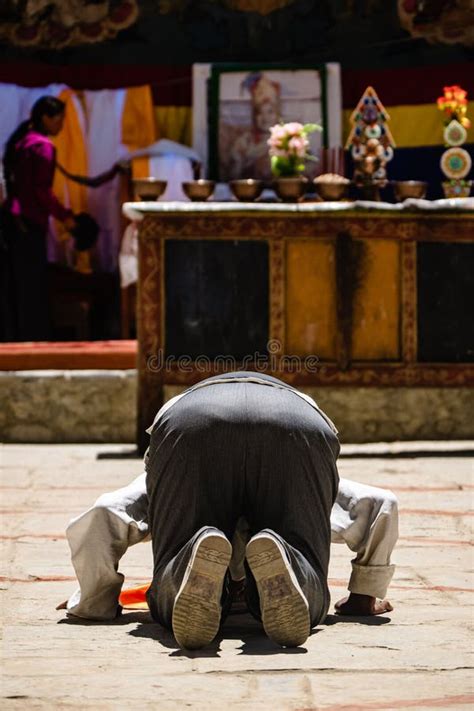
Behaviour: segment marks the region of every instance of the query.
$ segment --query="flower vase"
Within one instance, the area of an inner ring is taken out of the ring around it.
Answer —
[[[290,177],[279,177],[274,179],[273,186],[278,197],[284,202],[297,202],[303,199],[307,189],[307,185],[308,181],[306,177],[298,175]]]

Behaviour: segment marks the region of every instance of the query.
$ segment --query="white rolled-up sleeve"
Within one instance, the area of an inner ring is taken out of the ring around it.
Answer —
[[[344,543],[358,555],[352,560],[352,571],[348,587],[350,592],[384,598],[396,567],[391,562],[391,554],[398,538],[398,502],[396,496],[390,491],[362,484],[341,478],[336,500],[331,513],[331,540],[335,543]]]
[[[119,609],[118,601],[124,578],[118,571],[119,562],[129,546],[148,539],[148,500],[146,488],[146,474],[143,473],[127,486],[99,497],[93,506],[84,513],[70,521],[66,531],[67,538],[71,551],[71,559],[80,586],[67,601],[67,614],[88,619],[103,620],[115,619]]]

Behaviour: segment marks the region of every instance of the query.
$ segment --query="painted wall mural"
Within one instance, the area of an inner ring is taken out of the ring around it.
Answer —
[[[398,11],[402,27],[408,31],[412,36],[426,39],[429,43],[459,44],[469,47],[474,47],[474,3],[470,0],[398,0]]]
[[[64,64],[83,62],[82,47],[94,44],[91,63],[102,64],[132,62],[138,64],[191,64],[195,62],[291,62],[313,64],[337,60],[345,67],[378,67],[467,61],[474,46],[474,0],[0,0],[0,60],[7,61],[32,57],[36,49],[42,53],[41,61],[61,61],[61,50],[66,54]]]
[[[88,0],[25,0],[7,0],[0,11],[0,40],[22,47],[60,49],[64,47],[104,41],[114,38],[120,30],[127,28],[137,20],[139,11],[137,0],[103,0],[95,3]]]
[[[295,2],[295,0],[214,0],[214,4],[219,4],[233,10],[248,12],[255,12],[261,15],[266,15],[272,12],[283,8]],[[159,4],[160,8],[160,12],[164,14],[177,11],[180,12],[192,5],[198,4],[189,0],[160,0]]]

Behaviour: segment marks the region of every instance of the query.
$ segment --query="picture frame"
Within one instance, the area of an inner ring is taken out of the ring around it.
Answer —
[[[323,131],[310,134],[310,150],[317,160],[307,163],[307,172],[312,178],[326,168],[328,152],[340,152],[342,148],[342,102],[339,64],[333,63],[321,65],[255,64],[235,64],[193,65],[193,146],[202,156],[206,176],[219,182],[242,178],[259,178],[265,180],[270,179],[270,166],[267,143],[270,126],[280,122],[297,121],[303,123],[320,123]]]

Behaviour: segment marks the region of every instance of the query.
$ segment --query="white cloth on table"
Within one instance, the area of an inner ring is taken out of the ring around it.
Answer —
[[[138,229],[135,223],[130,223],[126,228],[123,235],[119,256],[119,267],[121,288],[124,289],[138,281]]]
[[[171,154],[166,155],[154,156],[149,157],[150,175],[161,180],[166,180],[167,184],[165,192],[159,199],[161,201],[188,201],[189,199],[182,190],[182,182],[193,181],[193,172],[191,163],[188,158]]]
[[[149,147],[130,152],[128,158],[148,156],[150,176],[168,182],[165,191],[159,199],[161,201],[190,201],[182,189],[182,183],[193,179],[193,170],[191,161],[198,158],[197,154],[187,147],[166,139],[162,139]],[[125,230],[120,247],[119,260],[119,265],[121,288],[126,288],[138,281],[138,229],[132,222]]]

